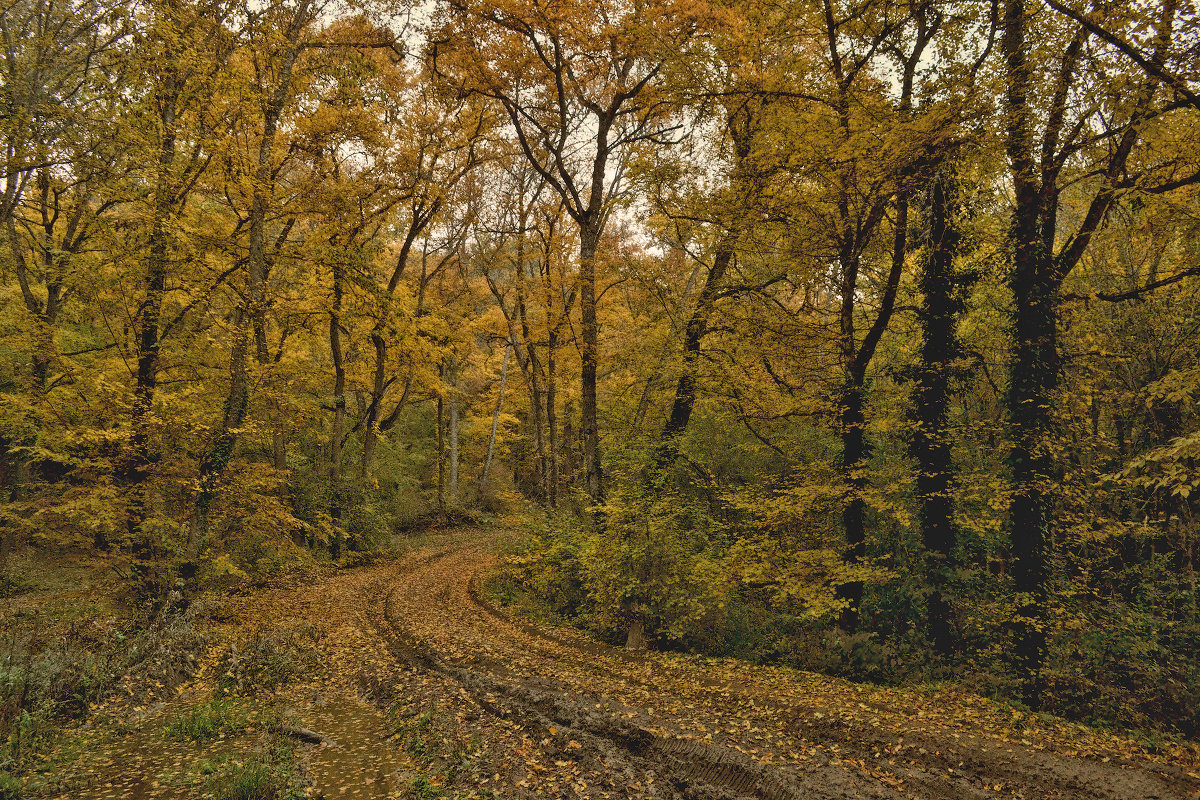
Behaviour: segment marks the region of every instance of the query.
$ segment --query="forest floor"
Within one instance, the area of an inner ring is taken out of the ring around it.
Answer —
[[[867,686],[800,671],[668,653],[629,653],[573,632],[512,617],[480,596],[479,583],[497,561],[489,534],[466,529],[435,538],[391,561],[225,597],[206,613],[206,643],[193,676],[148,704],[132,688],[112,699],[47,755],[42,795],[66,798],[177,798],[238,795],[231,781],[244,779],[248,763],[283,776],[277,797],[384,798],[580,797],[799,800],[834,798],[1076,798],[1194,800],[1200,797],[1200,751],[1188,744],[1143,746],[1113,734],[1008,708],[953,688],[905,689]],[[319,733],[327,740],[315,746],[295,737],[300,728]]]

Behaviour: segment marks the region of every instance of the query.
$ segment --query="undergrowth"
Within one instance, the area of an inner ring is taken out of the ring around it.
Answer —
[[[309,623],[300,623],[292,626],[270,629],[258,628],[247,637],[230,645],[218,667],[218,686],[228,694],[253,694],[259,691],[269,691],[310,676],[321,668],[319,645],[325,634],[323,630]]]
[[[241,732],[252,724],[252,720],[243,704],[231,699],[216,698],[208,702],[190,709],[174,718],[164,729],[164,734],[169,738],[199,742],[215,739],[223,735]]]
[[[92,709],[123,681],[145,688],[149,695],[170,690],[193,672],[202,638],[194,629],[195,606],[188,612],[165,614],[139,626],[114,620],[77,620],[60,630],[48,631],[36,625],[15,626],[6,641],[0,640],[0,737],[0,770],[19,775],[30,767],[58,736],[61,724],[86,718]]]
[[[207,773],[206,786],[213,800],[299,800],[307,796],[305,782],[295,767],[294,750],[290,745],[277,737],[270,737],[266,745],[246,758],[229,757],[216,762],[206,762],[201,765],[201,773]]]

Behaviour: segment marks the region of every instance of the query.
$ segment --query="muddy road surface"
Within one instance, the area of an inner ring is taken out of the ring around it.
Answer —
[[[919,798],[923,800],[989,798],[1100,798],[1107,800],[1194,800],[1200,797],[1200,769],[1188,748],[1153,753],[1115,736],[1014,711],[954,689],[931,691],[866,687],[805,672],[660,653],[627,653],[567,630],[546,628],[510,616],[480,596],[479,583],[496,562],[486,535],[463,531],[410,554],[397,564],[374,568],[328,591],[357,594],[340,600],[357,606],[399,671],[388,676],[362,675],[379,703],[406,703],[412,715],[422,708],[436,709],[442,724],[458,731],[452,740],[473,742],[472,766],[447,779],[447,787],[501,797],[757,798],[761,800],[825,800],[835,798]]]

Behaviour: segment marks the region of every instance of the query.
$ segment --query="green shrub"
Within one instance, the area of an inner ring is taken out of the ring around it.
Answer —
[[[5,772],[0,771],[0,800],[22,800],[23,794],[23,782]]]
[[[411,800],[434,800],[445,796],[442,790],[436,785],[430,782],[428,778],[424,776],[418,776],[411,781],[408,786],[406,792],[405,797]]]
[[[6,599],[16,597],[31,590],[31,586],[18,577],[10,574],[0,574],[0,599]],[[4,797],[0,794],[0,798]]]
[[[671,640],[681,640],[708,626],[729,600],[731,588],[718,527],[708,516],[706,510],[681,495],[666,491],[656,496],[640,496],[634,493],[616,494],[606,507],[606,523],[602,534],[591,534],[579,552],[584,580],[599,628],[620,632],[634,619],[640,619],[652,635]]]

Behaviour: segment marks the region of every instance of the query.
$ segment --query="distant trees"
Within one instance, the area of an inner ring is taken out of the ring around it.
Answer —
[[[692,9],[680,3],[651,3],[625,7],[558,3],[549,5],[486,3],[445,3],[439,30],[434,33],[433,59],[466,89],[495,100],[509,122],[522,152],[541,178],[559,195],[566,211],[578,227],[582,436],[588,493],[597,504],[604,501],[604,486],[597,404],[598,338],[596,260],[600,241],[615,204],[623,192],[622,178],[630,149],[640,143],[666,144],[674,125],[666,115],[668,106],[655,90],[666,57],[686,42],[697,25]]]

